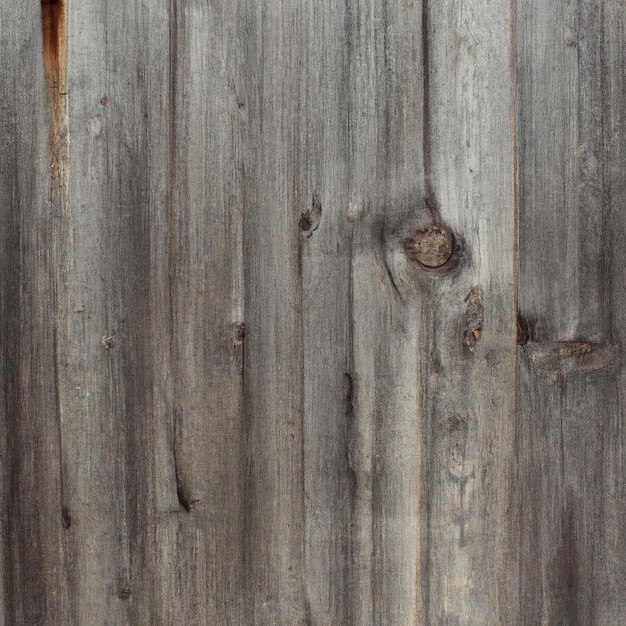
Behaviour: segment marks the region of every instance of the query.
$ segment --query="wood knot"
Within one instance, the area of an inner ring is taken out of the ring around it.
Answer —
[[[432,225],[420,228],[410,237],[405,242],[405,250],[409,258],[420,263],[423,266],[427,268],[437,268],[442,266],[448,262],[453,254],[454,246],[454,238],[452,233],[447,227],[436,225]]]
[[[318,195],[315,191],[312,195],[311,204],[309,208],[301,214],[298,225],[300,230],[306,238],[310,238],[315,230],[319,227],[322,214],[322,205]]]
[[[242,323],[235,324],[233,341],[235,346],[239,346],[243,344],[245,340],[246,332],[245,325],[246,324]]]

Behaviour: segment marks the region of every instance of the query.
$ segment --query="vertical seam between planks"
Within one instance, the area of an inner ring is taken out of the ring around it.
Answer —
[[[422,74],[423,78],[422,95],[422,118],[423,144],[422,148],[423,156],[423,176],[425,203],[435,223],[439,222],[435,199],[431,179],[431,151],[430,147],[431,141],[430,98],[430,78],[429,74],[430,58],[430,43],[428,27],[429,9],[428,0],[422,0],[422,66],[423,70]]]
[[[514,451],[512,455],[512,464],[508,498],[509,510],[516,511],[517,507],[512,500],[516,491],[512,487],[512,481],[519,471],[518,448],[517,442],[518,436],[518,413],[520,405],[519,364],[519,354],[522,347],[518,345],[518,326],[521,322],[519,306],[519,284],[520,264],[519,241],[520,231],[518,147],[517,92],[517,0],[510,0],[509,8],[510,30],[510,74],[511,121],[512,179],[513,209],[513,275],[515,335],[512,339],[515,347],[513,380],[514,384],[513,421],[513,439]],[[513,534],[514,528],[507,527],[510,521],[504,526],[508,536],[516,537],[514,550],[519,551],[520,545],[520,538],[519,533]],[[505,616],[512,615],[517,612],[517,607],[505,606]],[[518,575],[516,594],[520,593],[520,579]],[[502,607],[500,607],[500,619],[502,620]],[[515,602],[516,595],[514,593],[512,602]],[[507,552],[513,549],[508,545]],[[515,520],[515,514],[511,518]]]
[[[50,185],[50,202],[54,208],[53,215],[59,213],[62,220],[66,215],[68,196],[69,140],[66,34],[66,18],[65,1],[55,2],[42,0],[41,5],[42,46],[44,73],[50,128],[50,159],[49,163]],[[59,493],[62,522],[66,528],[70,525],[66,521],[65,482],[63,430],[59,378],[58,345],[57,326],[55,322],[52,332],[52,372],[59,456]],[[57,231],[52,217],[49,234],[52,260],[55,266],[49,276],[51,291],[53,317],[59,322],[59,294],[54,272],[59,270],[58,275],[62,276],[63,250],[59,252],[56,239]]]
[[[517,13],[516,0],[510,0],[510,19],[511,23],[510,44],[510,60],[511,126],[512,161],[512,177],[514,240],[514,265],[513,269],[514,279],[514,299],[515,315],[519,316],[519,236],[519,206],[518,155],[517,103],[517,44],[516,35]]]
[[[418,476],[416,481],[417,489],[417,518],[416,522],[417,538],[416,577],[416,625],[427,623],[429,610],[430,582],[429,577],[424,575],[426,570],[423,564],[424,555],[428,553],[423,544],[429,540],[422,530],[422,512],[426,512],[426,524],[431,523],[427,505],[424,511],[423,504],[424,453],[425,399],[426,388],[424,383],[425,355],[422,344],[425,336],[426,307],[425,302],[427,296],[424,290],[420,290],[421,299],[420,328],[421,326],[420,339],[417,348],[418,369],[417,373],[418,405],[416,424],[418,447]],[[422,145],[424,197],[426,207],[429,211],[433,220],[438,223],[438,212],[431,181],[431,167],[432,163],[430,146],[431,136],[430,103],[430,43],[428,26],[429,10],[428,0],[422,0],[421,8],[422,68]]]
[[[169,185],[168,196],[168,278],[170,322],[172,334],[171,354],[176,361],[178,350],[177,335],[175,331],[176,314],[175,306],[177,267],[176,238],[176,223],[174,210],[176,182],[176,153],[177,147],[176,134],[177,92],[178,28],[177,0],[171,0],[169,7],[169,93],[170,103],[168,149],[169,153],[168,172]],[[179,426],[180,417],[178,409],[180,383],[177,371],[173,377],[173,407],[171,407],[171,417],[172,459],[174,474],[176,494],[179,504],[189,512],[189,508],[185,505],[184,492],[181,480],[178,451],[179,443]]]
[[[297,263],[298,303],[299,307],[298,322],[299,326],[298,333],[302,341],[300,355],[299,385],[300,389],[299,404],[300,416],[300,472],[302,482],[300,492],[300,509],[302,528],[300,535],[300,549],[302,561],[301,578],[300,582],[302,593],[304,617],[306,626],[312,626],[312,609],[306,573],[308,563],[307,558],[307,541],[306,482],[306,445],[305,438],[306,426],[305,413],[306,409],[305,394],[305,356],[304,333],[304,296],[303,273],[303,238],[298,235],[298,256]],[[291,172],[294,177],[293,188],[298,196],[298,183],[295,172]],[[298,103],[296,119],[300,118],[299,104]]]
[[[611,185],[607,181],[611,176],[607,173],[609,150],[605,139],[607,127],[611,123],[607,121],[608,110],[606,106],[602,106],[601,113],[602,156],[601,179],[602,199],[601,222],[601,234],[603,242],[607,240],[607,226],[610,222],[611,200]],[[604,306],[604,342],[613,344],[614,325],[613,306],[613,292],[610,285],[612,275],[611,268],[612,263],[611,246],[603,245],[602,262],[603,278],[601,288],[601,296]],[[606,20],[605,7],[602,2],[600,12],[601,23],[600,66],[600,82],[601,102],[606,103],[611,102],[610,94],[606,92],[609,88],[607,74],[607,63],[605,59],[606,45],[606,30],[605,26]],[[577,48],[578,59],[580,60],[580,49]]]

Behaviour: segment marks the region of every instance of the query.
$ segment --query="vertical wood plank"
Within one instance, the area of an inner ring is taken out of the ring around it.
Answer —
[[[298,12],[301,3],[292,0],[281,3],[259,4],[252,2],[242,2],[244,65],[244,93],[247,121],[244,156],[244,222],[243,239],[246,327],[243,419],[246,454],[244,498],[245,516],[244,560],[246,571],[247,624],[306,623],[306,610],[303,595],[303,541],[304,519],[303,477],[303,367],[301,295],[301,274],[299,260],[299,215],[296,201],[299,177],[298,147],[301,68],[305,62],[299,43],[302,35]]]
[[[352,531],[352,514],[354,503],[354,477],[349,466],[349,435],[354,386],[351,349],[351,254],[352,226],[348,219],[349,131],[350,104],[347,29],[349,16],[344,5],[328,6],[322,9],[303,1],[301,18],[303,23],[302,55],[306,60],[299,95],[300,106],[298,130],[299,150],[298,194],[295,208],[301,212],[299,227],[302,292],[304,425],[303,440],[305,525],[304,530],[305,567],[304,572],[307,618],[311,624],[344,624],[355,622],[352,595],[353,570]]]
[[[456,267],[444,276],[431,275],[423,280],[422,338],[423,402],[420,425],[423,439],[421,464],[422,516],[420,531],[422,554],[420,577],[424,623],[467,624],[517,623],[513,612],[515,563],[509,555],[508,516],[515,403],[515,214],[513,118],[513,91],[511,65],[511,18],[509,2],[477,2],[429,2],[425,7],[427,71],[426,84],[426,192],[433,219],[449,226],[455,234],[458,258]]]
[[[306,589],[310,623],[410,623],[417,618],[417,544],[415,527],[418,518],[417,473],[417,308],[414,286],[396,284],[407,270],[402,251],[402,232],[422,208],[421,64],[421,5],[379,6],[364,2],[305,14],[307,81],[302,92],[301,157],[306,166],[300,174],[304,193],[297,199],[301,216],[302,306],[304,337],[304,420]]]
[[[151,334],[151,229],[153,193],[167,170],[159,153],[163,129],[159,119],[167,109],[160,80],[167,65],[167,15],[159,6],[149,10],[140,2],[126,3],[68,4],[68,70],[70,134],[69,206],[66,227],[67,252],[64,261],[64,299],[59,302],[58,327],[62,340],[59,352],[62,380],[60,403],[63,425],[64,491],[67,495],[75,582],[74,606],[70,610],[77,623],[93,622],[138,623],[155,619],[153,595],[155,568],[153,532],[154,502],[154,466],[163,471],[158,460],[153,466],[153,418],[151,357],[156,342]]]
[[[64,50],[42,45],[46,36],[55,43],[62,33],[50,33],[42,21],[42,7],[32,3],[28,5],[4,5],[0,8],[2,57],[0,76],[4,89],[0,129],[1,161],[2,273],[1,335],[2,343],[2,518],[3,622],[39,624],[62,621],[70,592],[65,560],[61,486],[60,428],[58,402],[57,340],[54,333],[56,309],[55,277],[62,239],[62,207],[55,178],[54,150],[57,106],[61,99],[57,83],[53,84],[50,73],[44,77],[44,53],[52,55],[51,64],[62,57]]]
[[[170,25],[169,206],[155,235],[167,248],[167,259],[157,270],[164,300],[155,304],[164,329],[171,328],[169,360],[159,365],[157,375],[165,390],[155,390],[159,412],[166,428],[162,445],[172,446],[159,452],[172,468],[170,485],[162,484],[157,497],[161,518],[158,528],[159,561],[163,572],[158,581],[158,612],[173,622],[208,624],[223,623],[246,623],[243,562],[245,524],[243,483],[245,472],[243,401],[244,321],[241,238],[243,204],[241,128],[245,128],[246,106],[239,68],[241,57],[236,3],[171,2]],[[167,340],[167,330],[154,329],[155,336]],[[156,246],[155,255],[163,254]]]
[[[530,1],[520,2],[516,27],[518,39],[517,71],[520,202],[520,313],[528,342],[520,350],[520,389],[517,427],[519,491],[517,506],[520,529],[520,620],[538,623],[619,623],[624,617],[624,598],[619,590],[625,579],[623,535],[615,531],[615,521],[624,517],[624,376],[623,372],[624,316],[623,278],[626,261],[623,253],[625,188],[622,173],[624,154],[624,54],[625,18],[619,4],[608,0],[600,3],[582,2],[550,6]]]
[[[351,269],[351,298],[354,404],[350,436],[349,460],[354,476],[353,549],[354,623],[413,623],[419,620],[418,591],[418,544],[419,494],[418,383],[421,372],[418,357],[419,310],[415,276],[407,266],[402,249],[403,237],[423,213],[422,60],[422,3],[350,3],[348,36],[350,97],[348,218],[353,225]]]

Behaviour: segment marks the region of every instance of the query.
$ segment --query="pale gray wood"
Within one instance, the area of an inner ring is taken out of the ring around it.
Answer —
[[[150,307],[159,312],[152,327],[154,351],[162,350],[155,342],[164,338],[166,353],[155,371],[154,392],[162,425],[155,468],[160,523],[156,526],[159,566],[155,612],[165,623],[222,624],[252,623],[246,611],[244,558],[246,495],[244,484],[247,460],[243,449],[247,422],[242,413],[245,378],[243,372],[245,344],[235,338],[236,329],[244,322],[241,245],[244,202],[242,137],[245,131],[245,106],[241,83],[241,37],[237,3],[173,2],[161,18],[169,27],[169,104],[166,84],[161,87],[164,111],[169,129],[163,148],[169,146],[167,183],[163,186],[161,221],[153,230],[155,258],[162,258],[157,279],[163,291],[155,295]],[[168,482],[158,476],[165,461],[171,469]],[[167,329],[171,329],[171,342],[168,346]]]
[[[308,79],[304,96],[304,146],[311,163],[304,171],[305,191],[298,207],[313,223],[302,235],[303,302],[305,354],[305,435],[306,581],[311,623],[399,623],[417,619],[417,543],[414,523],[418,513],[415,477],[417,473],[416,306],[414,296],[404,302],[391,273],[395,257],[402,254],[402,221],[421,209],[421,83],[419,79],[421,47],[421,11],[419,6],[390,7],[358,3],[311,16]],[[385,357],[387,347],[395,358]]]
[[[424,213],[423,196],[422,112],[423,104],[422,58],[422,12],[420,3],[383,3],[355,2],[350,5],[348,32],[350,84],[349,153],[349,205],[342,208],[353,225],[351,272],[351,305],[353,356],[353,410],[348,461],[354,474],[353,555],[354,623],[413,623],[419,619],[418,591],[419,447],[418,415],[419,411],[419,311],[415,274],[407,271],[402,238]]]
[[[428,78],[427,123],[424,136],[428,147],[427,191],[434,216],[453,229],[460,249],[457,268],[448,275],[423,281],[422,335],[423,395],[420,429],[423,440],[420,482],[422,492],[420,530],[421,545],[420,578],[424,624],[472,624],[521,623],[511,609],[515,594],[514,561],[508,553],[511,544],[507,519],[511,482],[515,396],[515,217],[513,117],[514,112],[511,55],[511,8],[508,1],[490,2],[477,1],[469,3],[428,2],[425,18]]]
[[[309,624],[354,624],[354,581],[353,512],[355,505],[355,478],[350,466],[349,450],[354,398],[354,376],[352,359],[351,276],[352,225],[348,220],[350,139],[349,134],[350,103],[349,52],[346,46],[345,29],[349,19],[345,5],[330,6],[321,15],[314,3],[308,3],[302,17],[308,27],[303,29],[302,53],[306,59],[306,70],[299,88],[299,99],[305,103],[298,120],[300,154],[308,166],[299,170],[297,207],[303,214],[300,238],[304,375],[303,434],[305,445],[303,450],[305,511],[304,558],[305,600]]]
[[[241,323],[239,249],[242,196],[236,127],[242,115],[233,81],[238,54],[228,55],[227,45],[236,43],[236,21],[202,3],[108,3],[104,5],[73,5],[69,49],[84,52],[74,54],[69,68],[73,114],[72,208],[75,213],[75,255],[72,279],[86,310],[81,319],[87,326],[87,346],[77,346],[95,374],[80,373],[87,386],[84,411],[74,406],[73,417],[88,415],[93,426],[86,431],[78,424],[68,427],[73,437],[87,437],[87,445],[75,446],[77,517],[80,544],[87,551],[81,560],[79,623],[246,623],[242,613],[242,562],[244,458],[239,443],[242,436],[242,346],[234,343],[235,324]],[[110,350],[100,350],[101,336],[113,337]]]
[[[156,0],[1,5],[0,212],[1,487],[0,606],[6,624],[448,624],[621,623],[624,612],[624,373],[624,185],[625,17],[615,0],[547,5],[536,0],[316,3],[300,0],[275,3]],[[446,225],[455,233],[454,259],[441,270],[427,270],[405,256],[405,241],[419,226]]]
[[[520,592],[518,614],[524,623],[623,624],[626,540],[618,527],[626,512],[623,349],[624,341],[624,203],[626,198],[623,180],[625,111],[624,51],[625,19],[620,3],[610,1],[549,4],[531,1],[519,2],[516,26],[519,151],[520,272],[519,297],[521,323],[528,341],[519,351],[519,403],[516,430],[519,496],[515,501],[520,531]]]
[[[301,105],[297,96],[307,60],[300,45],[304,25],[298,18],[303,3],[294,0],[278,3],[241,3],[239,44],[243,47],[242,95],[246,124],[242,149],[244,208],[243,232],[246,336],[245,346],[243,423],[246,451],[244,466],[245,531],[242,537],[244,551],[245,581],[240,590],[247,604],[246,624],[306,624],[303,567],[304,496],[303,485],[303,394],[302,299],[299,247],[298,177],[300,167],[306,169],[306,155],[299,154],[298,145]]]

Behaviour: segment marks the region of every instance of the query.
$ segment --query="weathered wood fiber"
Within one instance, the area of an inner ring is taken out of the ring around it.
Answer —
[[[461,6],[455,2],[431,3],[427,7],[428,81],[429,92],[425,141],[429,147],[428,194],[433,212],[456,233],[459,249],[456,270],[429,281],[422,313],[423,402],[420,425],[423,442],[420,485],[422,491],[421,532],[423,548],[420,582],[424,608],[422,622],[430,624],[469,624],[526,623],[508,610],[515,595],[515,561],[511,558],[508,519],[515,402],[515,319],[514,308],[515,260],[514,141],[511,124],[514,109],[511,73],[511,19],[509,2],[475,2]]]
[[[624,621],[626,469],[624,415],[624,185],[625,17],[617,0],[546,3],[535,0],[276,2],[181,0],[49,0],[0,4],[0,285],[0,507],[0,622],[8,624],[204,624],[208,625],[619,624]],[[453,254],[411,252],[411,238],[433,224],[445,243],[453,232]]]
[[[519,349],[518,409],[516,422],[517,510],[520,544],[519,613],[527,623],[558,624],[622,624],[626,608],[624,596],[626,540],[618,522],[626,514],[624,403],[624,278],[626,267],[623,242],[626,233],[623,209],[626,198],[623,173],[625,153],[625,16],[619,3],[609,1],[556,4],[527,1],[517,3],[517,92],[519,163],[519,302],[521,321],[528,343]]]
[[[61,477],[60,428],[56,391],[60,378],[58,367],[58,339],[54,334],[57,299],[55,274],[60,251],[57,245],[63,221],[50,153],[54,132],[48,122],[51,105],[56,111],[59,97],[56,87],[44,79],[40,5],[3,5],[1,9],[2,39],[1,83],[3,87],[0,121],[2,227],[0,237],[2,265],[1,335],[2,343],[2,602],[3,621],[7,623],[43,623],[44,619],[60,622],[72,599],[64,548],[66,539],[62,521],[62,496],[64,488]]]

